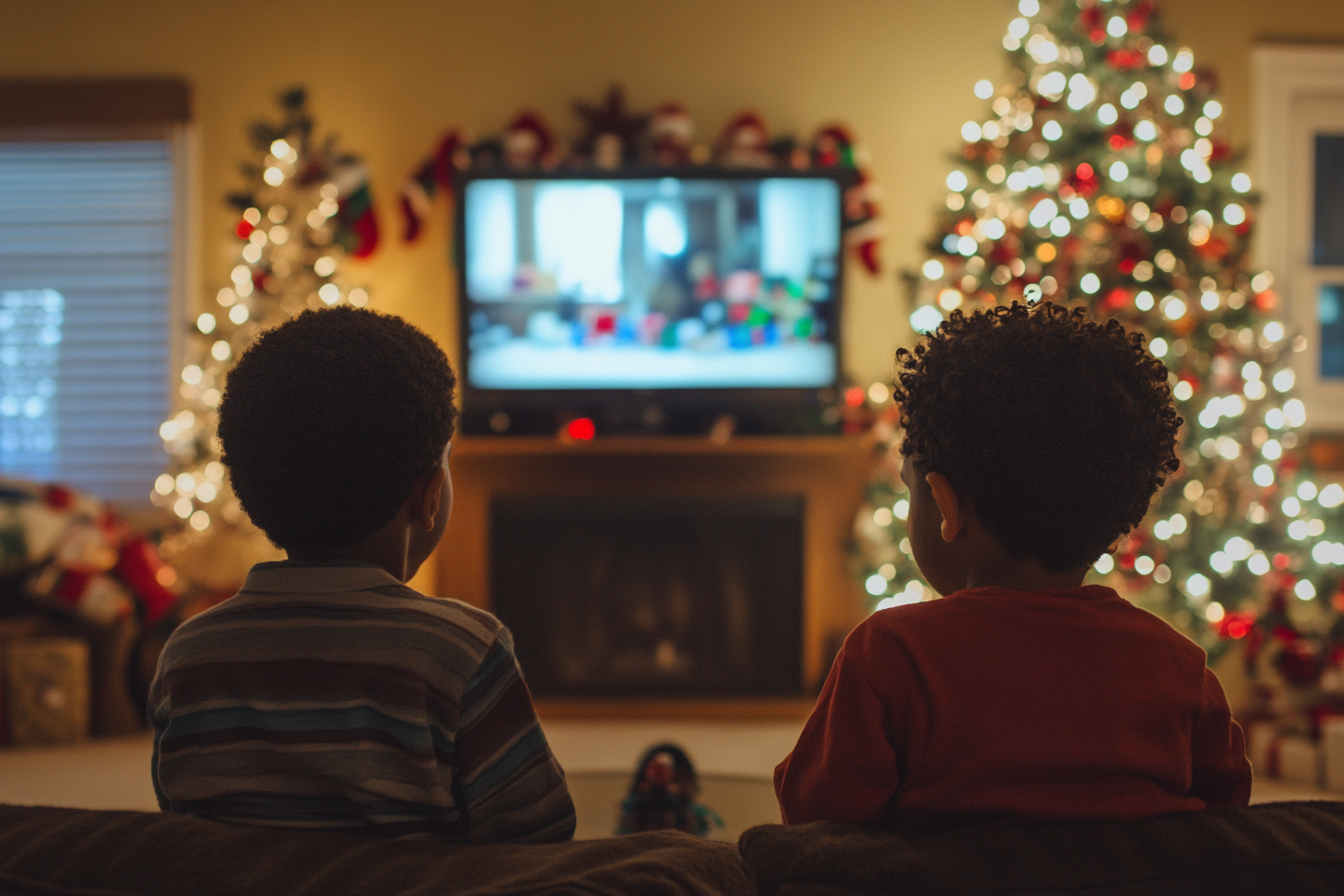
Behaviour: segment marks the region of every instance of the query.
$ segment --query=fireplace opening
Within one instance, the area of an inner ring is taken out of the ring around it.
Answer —
[[[512,631],[519,660],[534,695],[556,698],[794,696],[802,692],[803,497],[792,496],[736,497],[729,499],[665,499],[496,496],[491,507],[491,595],[493,611]]]

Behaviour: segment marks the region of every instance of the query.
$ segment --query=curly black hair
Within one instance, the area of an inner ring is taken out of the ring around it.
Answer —
[[[1061,572],[1087,566],[1143,519],[1153,495],[1180,466],[1175,446],[1182,420],[1175,411],[1166,366],[1146,351],[1143,334],[1127,331],[1114,319],[1098,324],[1085,310],[1044,303],[1030,306],[1014,303],[966,314],[956,311],[912,350],[898,349],[895,395],[905,433],[901,453],[916,460],[923,472],[940,472],[970,503],[981,523],[1015,559],[1034,558],[1047,570]]]
[[[428,335],[398,317],[343,306],[304,314],[261,334],[230,372],[219,411],[218,434],[234,492],[254,523],[278,546],[293,553],[319,554],[359,543],[394,517],[418,478],[434,469],[454,432],[456,410],[453,403],[456,378],[443,351]]]

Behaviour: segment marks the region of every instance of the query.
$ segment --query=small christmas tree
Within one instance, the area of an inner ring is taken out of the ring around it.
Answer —
[[[368,303],[367,290],[347,285],[340,268],[346,257],[362,258],[374,251],[378,236],[363,162],[357,157],[338,150],[334,136],[316,141],[304,90],[295,87],[279,96],[280,121],[258,121],[250,131],[258,160],[240,166],[248,187],[227,197],[239,216],[234,232],[236,259],[228,285],[217,291],[217,306],[190,321],[185,363],[180,375],[178,411],[161,425],[160,434],[170,458],[168,470],[157,479],[151,497],[156,505],[167,507],[183,522],[182,531],[165,541],[165,554],[174,553],[185,537],[211,529],[212,525],[241,526],[249,525],[228,485],[215,441],[218,408],[227,372],[257,333],[305,310],[345,303],[362,307]]]
[[[1148,334],[1151,352],[1167,363],[1179,412],[1184,418],[1182,468],[1161,492],[1146,521],[1097,562],[1094,574],[1178,623],[1215,654],[1232,638],[1252,637],[1251,654],[1267,636],[1278,636],[1280,671],[1299,665],[1302,681],[1313,681],[1344,654],[1340,570],[1344,561],[1343,488],[1316,485],[1298,458],[1306,408],[1294,395],[1290,353],[1309,349],[1306,335],[1294,335],[1274,316],[1278,303],[1269,273],[1250,269],[1247,250],[1255,215],[1250,180],[1221,134],[1216,78],[1164,34],[1150,0],[1022,0],[1004,39],[1012,71],[1003,87],[980,81],[974,92],[991,104],[991,116],[962,126],[963,149],[947,179],[946,207],[920,273],[909,277],[916,301],[912,327],[927,333],[951,312],[1018,300],[1080,303]],[[855,529],[860,575],[879,606],[915,601],[930,594],[911,559],[904,527],[906,502],[893,454],[872,487]]]

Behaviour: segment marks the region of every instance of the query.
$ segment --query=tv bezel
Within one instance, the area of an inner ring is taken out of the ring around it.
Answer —
[[[700,430],[726,415],[748,421],[742,431],[762,434],[830,431],[829,423],[799,424],[796,414],[834,404],[843,377],[844,359],[841,325],[844,311],[845,255],[844,192],[857,181],[857,172],[847,168],[758,168],[700,165],[692,166],[624,166],[619,169],[577,168],[489,168],[460,172],[454,181],[453,252],[458,311],[459,385],[463,413],[462,428],[469,435],[552,433],[576,416],[596,419],[599,433],[682,433]],[[836,222],[840,238],[834,285],[834,309],[825,339],[834,348],[835,370],[831,385],[815,387],[721,387],[538,389],[483,389],[471,385],[470,318],[466,265],[465,191],[470,183],[482,180],[587,181],[656,180],[662,179],[703,180],[827,179],[835,183],[840,194]],[[500,412],[529,422],[502,432],[485,422]]]

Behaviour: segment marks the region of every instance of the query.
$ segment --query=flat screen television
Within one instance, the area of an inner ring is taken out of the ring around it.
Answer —
[[[457,184],[456,246],[462,341],[463,430],[470,434],[552,433],[576,417],[590,418],[599,434],[644,433],[693,434],[727,422],[738,433],[802,433],[827,431],[824,409],[832,401],[840,370],[839,309],[842,285],[842,172],[693,169],[682,174],[659,169],[627,172],[467,173]]]

